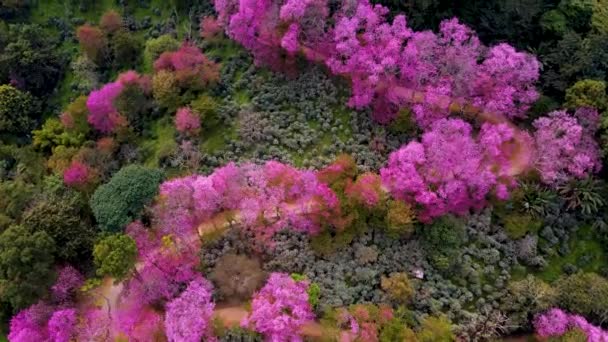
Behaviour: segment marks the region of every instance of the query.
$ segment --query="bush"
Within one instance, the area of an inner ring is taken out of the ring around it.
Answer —
[[[513,212],[506,216],[503,220],[504,222],[504,226],[508,236],[512,239],[518,239],[524,237],[528,232],[535,233],[541,228],[542,221],[534,218],[530,215]]]
[[[579,210],[586,215],[591,215],[595,214],[606,205],[606,187],[605,183],[600,180],[594,179],[589,177],[585,179],[572,181],[559,187],[559,193],[566,202],[568,210]]]
[[[456,340],[454,335],[452,331],[452,327],[450,322],[444,315],[439,317],[429,317],[424,320],[421,325],[421,329],[418,334],[418,338],[420,342],[451,342]]]
[[[606,85],[604,81],[601,81],[586,79],[577,82],[572,86],[566,90],[565,99],[566,100],[565,105],[567,108],[574,109],[581,107],[592,107],[601,111],[605,110],[607,106]]]
[[[135,242],[130,236],[123,234],[115,234],[104,238],[95,244],[93,252],[94,261],[96,268],[96,272],[98,276],[112,276],[116,281],[120,281],[126,278],[134,268],[138,253],[137,247]]]
[[[551,34],[555,36],[560,37],[565,33],[568,28],[567,20],[563,13],[559,10],[556,9],[545,12],[541,18],[540,23],[542,28],[544,32]]]
[[[27,135],[36,125],[36,119],[39,115],[40,108],[38,101],[27,92],[23,92],[9,85],[0,85],[0,134],[13,134],[18,135],[23,134]]]
[[[129,223],[138,218],[143,208],[152,201],[158,191],[158,187],[163,177],[161,171],[136,165],[130,165],[123,168],[112,177],[109,182],[99,187],[92,196],[90,201],[90,205],[97,222],[102,229],[114,232],[120,231]]]
[[[465,234],[464,225],[462,221],[452,216],[444,216],[437,220],[432,225],[425,225],[422,229],[422,238],[424,242],[431,261],[438,268],[445,270],[453,265],[459,254],[459,247],[464,243]]]
[[[174,38],[170,35],[166,34],[167,35],[162,35],[157,38],[153,38],[148,40],[145,45],[145,50],[144,52],[145,60],[151,64],[164,52],[170,51],[174,51],[178,50],[181,44]]]
[[[153,80],[153,94],[154,98],[160,107],[166,108],[168,112],[174,112],[180,104],[179,87],[178,89],[177,81],[174,74],[167,71],[163,70],[154,75]]]
[[[388,204],[388,208],[386,216],[386,227],[390,235],[395,236],[404,236],[409,237],[414,231],[415,213],[410,205],[402,201],[389,200]]]
[[[558,306],[568,311],[578,313],[597,322],[604,322],[608,317],[608,280],[594,273],[577,273],[572,275],[559,277],[555,284],[558,295]]]
[[[414,289],[406,273],[393,273],[388,277],[382,276],[381,281],[381,287],[395,303],[406,304],[410,302],[414,295]]]
[[[112,45],[112,50],[115,68],[132,68],[138,65],[139,57],[140,59],[141,43],[131,32],[124,30],[120,30],[114,34],[111,41]]]
[[[76,32],[78,40],[83,51],[89,59],[99,65],[104,65],[108,52],[108,44],[106,36],[99,28],[91,26],[87,24],[79,27]]]

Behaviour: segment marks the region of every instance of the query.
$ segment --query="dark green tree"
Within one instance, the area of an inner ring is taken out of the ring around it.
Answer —
[[[84,260],[90,260],[93,243],[96,232],[91,223],[89,210],[85,199],[81,194],[71,189],[61,188],[58,192],[44,193],[35,202],[23,215],[22,224],[35,231],[43,231],[53,238],[57,245],[56,254],[57,258],[75,264],[80,264]]]
[[[66,57],[59,49],[60,43],[57,38],[50,35],[40,27],[36,25],[19,24],[9,26],[8,42],[4,45],[0,45],[0,83],[7,83],[11,80],[18,85],[20,89],[26,90],[37,96],[51,93],[63,75],[66,64]]]
[[[53,271],[55,244],[52,238],[42,231],[35,232],[23,226],[12,226],[0,235],[0,300],[5,303],[10,304],[13,310],[18,310],[34,303],[46,293],[47,289],[55,279]]]
[[[116,281],[120,281],[126,278],[134,269],[138,251],[135,242],[130,236],[123,234],[114,234],[106,237],[96,243],[93,251],[94,261],[96,268],[96,272],[98,276],[108,276],[113,277]]]
[[[90,205],[98,224],[105,230],[115,232],[122,230],[127,224],[138,218],[143,208],[152,201],[158,191],[158,187],[164,176],[161,171],[136,165],[129,165],[120,170],[111,178],[109,182],[100,186],[93,195],[90,201]]]
[[[114,63],[116,67],[131,68],[137,66],[141,56],[142,44],[132,33],[126,30],[119,30],[112,36],[111,40]]]
[[[21,91],[10,85],[0,85],[0,134],[13,134],[11,135],[28,134],[36,125],[37,117],[40,113],[40,109],[38,101],[28,93]]]

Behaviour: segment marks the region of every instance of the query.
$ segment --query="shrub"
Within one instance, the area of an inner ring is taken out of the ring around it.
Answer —
[[[568,311],[578,313],[599,322],[603,321],[608,318],[608,280],[594,273],[578,273],[571,275],[561,277],[554,283],[558,294],[558,305]]]
[[[160,36],[157,38],[153,38],[146,41],[144,55],[147,62],[151,63],[157,59],[162,53],[175,51],[179,49],[180,45],[179,41],[178,41],[170,35],[166,34]]]
[[[543,31],[554,35],[560,37],[567,31],[568,27],[568,23],[566,18],[562,12],[558,9],[554,9],[546,12],[541,16],[540,23]]]
[[[211,272],[208,278],[215,284],[220,296],[225,300],[232,301],[239,303],[248,300],[263,284],[266,277],[265,273],[261,268],[259,261],[246,256],[233,254],[226,254],[220,258]]]
[[[455,262],[459,253],[459,247],[463,244],[465,235],[464,225],[462,221],[452,216],[444,216],[433,223],[433,224],[424,226],[422,230],[422,238],[425,244],[432,263],[437,267],[444,270],[448,268]]]
[[[456,340],[455,336],[452,331],[452,327],[450,322],[444,315],[439,317],[429,317],[424,319],[421,325],[421,329],[418,334],[418,338],[420,342],[452,342]]]
[[[186,107],[178,108],[175,118],[175,125],[178,132],[193,136],[199,133],[200,131],[201,124],[199,115],[190,108]]]
[[[600,111],[606,110],[608,100],[606,96],[606,85],[604,81],[600,81],[587,79],[585,80],[579,81],[566,90],[565,99],[565,106],[571,109],[576,109],[580,107],[593,107]]]
[[[207,95],[201,95],[190,103],[192,110],[199,114],[200,118],[205,123],[209,121],[213,122],[216,118],[216,113],[219,107],[219,105],[216,100],[212,97]]]
[[[390,235],[395,236],[403,236],[408,237],[412,235],[415,229],[414,223],[415,221],[415,214],[412,207],[408,204],[402,201],[389,200],[388,205],[388,209],[386,215],[386,227]]]
[[[86,24],[78,28],[76,34],[81,47],[88,58],[93,61],[98,65],[104,65],[107,54],[108,43],[105,34],[98,28]]]
[[[27,135],[36,125],[36,119],[39,115],[40,108],[38,101],[27,92],[23,92],[9,85],[0,85],[0,134],[4,134]]]
[[[137,37],[128,31],[124,30],[120,30],[115,33],[111,40],[114,63],[117,68],[132,68],[137,66],[138,64],[141,52],[141,43]]]
[[[138,253],[137,247],[134,240],[130,236],[123,234],[114,234],[106,237],[97,242],[94,247],[93,252],[94,261],[96,268],[96,274],[99,276],[111,276],[117,281],[123,280],[129,275],[134,268]]]
[[[154,75],[153,80],[153,92],[154,98],[160,107],[165,108],[169,112],[175,111],[180,104],[179,87],[178,89],[177,81],[174,74],[168,71],[162,70]]]
[[[84,134],[75,132],[68,131],[58,118],[48,118],[39,130],[32,131],[33,137],[32,145],[39,149],[47,151],[57,146],[81,146],[85,139]]]
[[[99,88],[100,84],[100,75],[96,72],[97,66],[94,62],[89,59],[86,55],[81,55],[74,59],[71,64],[71,68],[73,72],[74,77],[74,81],[73,85],[79,93],[85,94],[90,92],[94,89]]]
[[[406,273],[393,273],[388,277],[382,276],[381,281],[381,287],[395,303],[406,304],[410,302],[414,295],[414,289]]]
[[[130,165],[123,168],[114,175],[108,183],[104,184],[97,188],[90,201],[90,205],[98,224],[105,230],[116,232],[121,230],[129,223],[138,218],[141,211],[146,205],[150,203],[158,191],[158,187],[163,177],[159,170],[151,169],[136,165]]]
[[[529,215],[512,212],[506,216],[503,220],[505,229],[508,235],[512,239],[518,239],[524,237],[528,232],[535,233],[541,228],[542,221],[533,217]]]
[[[100,19],[100,23],[99,25],[102,30],[107,34],[111,34],[116,32],[122,28],[123,28],[123,20],[120,14],[113,10],[109,10],[104,13]]]
[[[567,209],[574,210],[579,210],[586,215],[591,215],[595,214],[606,205],[605,195],[606,195],[606,184],[600,180],[589,177],[582,180],[575,180],[563,185],[559,187],[559,193],[562,198],[566,200],[567,205]]]

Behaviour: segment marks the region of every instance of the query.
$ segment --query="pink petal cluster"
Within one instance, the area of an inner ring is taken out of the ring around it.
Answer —
[[[302,326],[315,318],[308,296],[308,282],[304,281],[296,281],[286,274],[278,273],[272,273],[269,278],[266,284],[259,292],[255,294],[251,305],[252,309],[252,313],[241,322],[241,326],[251,328],[265,336],[268,341],[276,342],[285,341],[304,341],[300,336],[299,331]]]
[[[591,173],[598,172],[601,168],[601,162],[599,146],[594,139],[594,135],[598,128],[598,115],[595,110],[587,108],[579,109],[573,117],[565,111],[555,111],[550,113],[545,117],[535,120],[533,124],[536,129],[534,136],[536,147],[535,165],[539,172],[543,181],[548,184],[555,184],[562,183],[572,178],[582,178]]]
[[[41,302],[21,311],[10,320],[10,332],[8,336],[9,341],[14,342],[36,342],[48,340],[48,334],[47,323],[54,309],[46,304]]]
[[[504,199],[508,196],[508,188],[514,185],[514,181],[509,172],[512,150],[508,148],[508,143],[512,141],[514,134],[513,130],[505,125],[484,125],[478,138],[473,136],[471,125],[459,119],[441,119],[433,124],[430,130],[423,134],[420,142],[413,141],[390,155],[388,165],[380,171],[383,183],[393,197],[412,203],[416,203],[422,207],[420,218],[427,221],[447,213],[464,214],[473,209],[483,207],[490,193]]]
[[[347,185],[345,192],[348,197],[355,200],[356,202],[361,203],[368,208],[374,208],[380,201],[381,196],[383,195],[382,182],[379,175],[372,173],[365,173],[357,178],[355,182]]]
[[[214,341],[215,337],[213,335],[211,321],[215,304],[212,301],[212,287],[211,283],[199,276],[191,282],[182,294],[167,304],[165,318],[164,322],[166,335],[170,341],[197,342],[202,340],[209,341]]]
[[[200,37],[207,39],[212,39],[223,30],[220,24],[217,19],[211,16],[207,16],[202,18],[201,17],[200,26]]]
[[[75,334],[75,330],[77,322],[76,309],[62,309],[54,312],[48,322],[48,328],[50,340],[54,342],[67,342],[72,341]]]
[[[201,123],[200,118],[193,110],[187,107],[182,107],[177,110],[175,118],[175,124],[176,128],[179,132],[191,135],[196,135],[200,130]]]
[[[197,46],[186,42],[176,51],[169,51],[162,53],[154,63],[154,68],[157,72],[161,70],[165,70],[175,72],[177,80],[182,84],[187,84],[191,85],[195,82],[200,85],[204,85],[219,80],[219,65],[207,58]]]
[[[119,75],[116,81],[104,85],[101,89],[90,92],[86,105],[89,111],[88,122],[97,130],[106,134],[114,132],[117,128],[126,126],[128,124],[126,118],[117,111],[114,105],[114,101],[122,92],[125,86],[133,85],[137,85],[146,93],[151,92],[151,79],[147,76],[142,76],[134,71],[128,71]]]
[[[537,316],[534,320],[534,325],[537,335],[544,338],[554,337],[558,337],[563,335],[570,330],[575,329],[579,329],[585,333],[589,342],[603,342],[608,341],[608,332],[597,326],[592,325],[583,317],[579,315],[570,314],[558,308],[554,308],[546,312]]]
[[[229,36],[251,51],[257,64],[285,70],[294,64],[294,54],[300,53],[310,60],[326,64],[333,73],[345,76],[351,80],[352,92],[349,105],[356,108],[371,106],[375,120],[384,123],[391,121],[403,105],[417,103],[414,107],[416,121],[423,127],[429,127],[434,121],[446,117],[450,103],[471,104],[488,112],[495,112],[510,117],[522,117],[531,104],[539,97],[534,85],[539,76],[540,63],[532,56],[516,50],[505,43],[489,48],[482,45],[474,32],[454,19],[443,21],[438,34],[428,31],[415,32],[408,28],[405,16],[397,14],[391,23],[388,19],[388,9],[380,5],[372,5],[369,0],[340,1],[330,12],[329,0],[234,1],[230,0],[216,0],[215,5],[220,21]]]
[[[74,159],[70,165],[64,172],[63,175],[64,183],[69,186],[82,186],[88,183],[91,175],[90,168],[85,164]]]
[[[105,85],[100,89],[91,92],[87,100],[87,107],[89,111],[88,121],[94,128],[103,133],[110,133],[114,131],[116,127],[121,126],[125,120],[115,108],[113,102],[119,96],[123,89],[123,84],[119,82],[113,82]]]
[[[68,265],[62,268],[58,273],[57,279],[51,289],[54,299],[58,302],[63,303],[72,299],[73,299],[79,289],[84,283],[84,278],[80,272],[73,267]]]

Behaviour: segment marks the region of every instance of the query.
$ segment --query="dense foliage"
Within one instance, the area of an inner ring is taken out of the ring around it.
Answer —
[[[608,327],[608,188],[603,168],[608,147],[607,79],[608,2],[604,0],[371,1],[365,0],[0,1],[0,341],[137,341],[493,341],[511,335],[547,341],[604,341]]]

